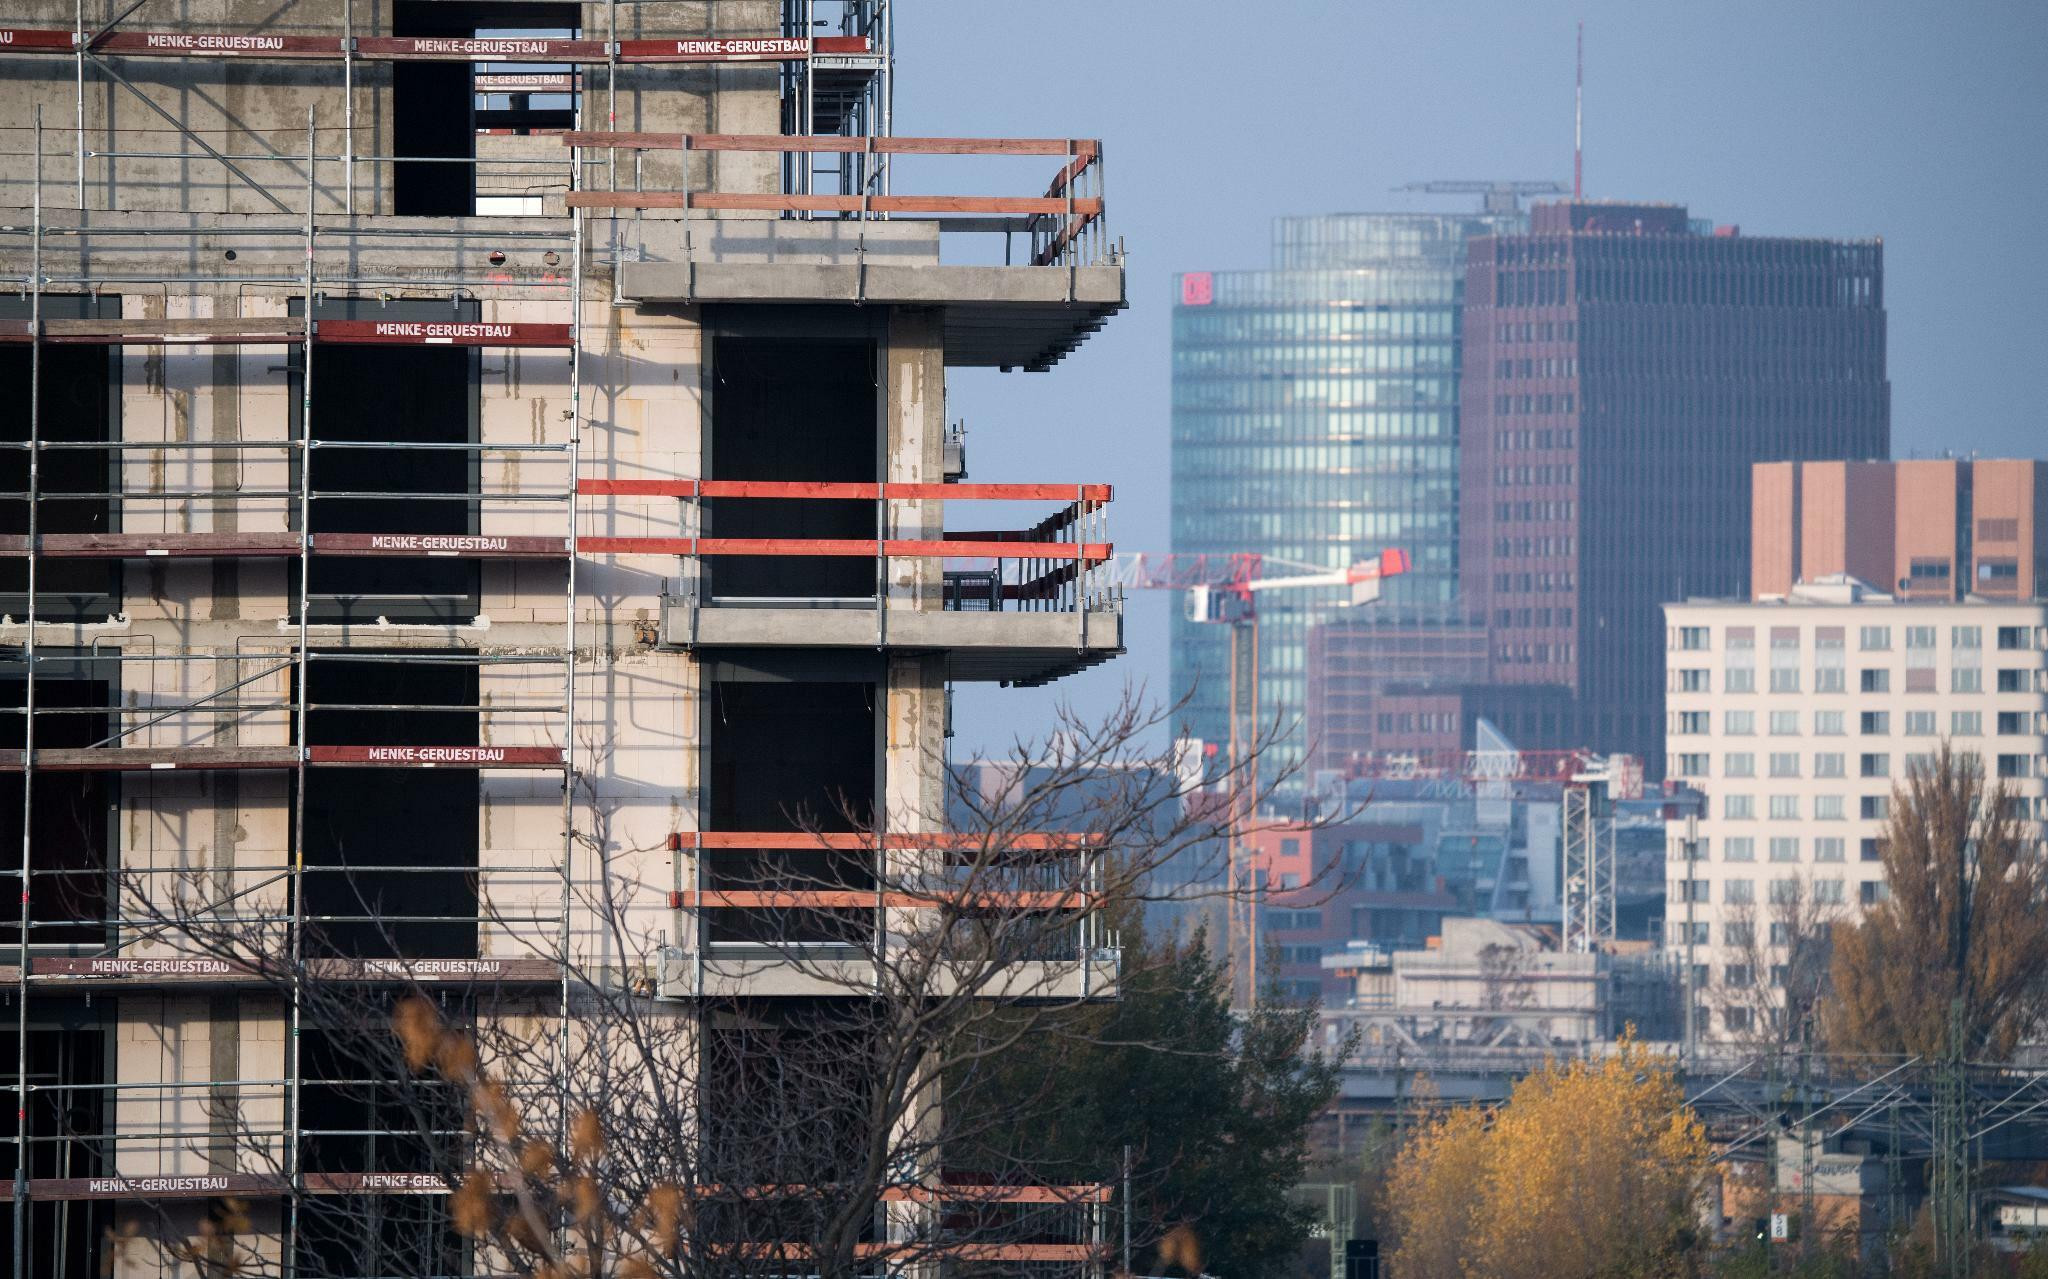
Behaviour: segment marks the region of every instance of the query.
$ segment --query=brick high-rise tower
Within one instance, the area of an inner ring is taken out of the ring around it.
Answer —
[[[1880,242],[1750,237],[1693,224],[1684,206],[1567,202],[1535,208],[1529,233],[1483,237],[1471,242],[1463,323],[1461,584],[1467,606],[1484,613],[1491,635],[1492,682],[1461,697],[1463,721],[1485,714],[1525,748],[1586,746],[1641,755],[1653,777],[1662,775],[1663,602],[1699,595],[1743,595],[1750,565],[1749,467],[1757,461],[1887,457],[1890,439]]]

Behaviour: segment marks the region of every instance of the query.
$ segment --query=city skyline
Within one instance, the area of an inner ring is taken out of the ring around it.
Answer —
[[[1351,8],[1281,5],[1253,20],[1218,3],[1185,7],[1172,28],[1151,26],[1140,12],[1056,4],[1050,21],[1005,35],[1036,76],[1030,96],[976,100],[974,51],[986,32],[971,11],[933,13],[904,35],[897,125],[908,133],[944,118],[1008,123],[1055,136],[1089,126],[1117,161],[1117,226],[1149,230],[1130,266],[1132,310],[1062,369],[1119,428],[1063,413],[1051,379],[961,378],[954,409],[973,429],[975,465],[1122,484],[1111,533],[1120,549],[1167,549],[1167,493],[1149,480],[1166,467],[1171,281],[1176,271],[1254,269],[1264,262],[1275,218],[1345,212],[1472,212],[1476,199],[1397,194],[1392,187],[1430,178],[1570,178],[1573,23],[1586,20],[1586,191],[1590,197],[1678,202],[1751,235],[1882,237],[1886,248],[1895,457],[1962,448],[1988,456],[2038,456],[2035,416],[2021,383],[1998,376],[2041,345],[2048,318],[2031,304],[2044,268],[2009,248],[2026,242],[2032,210],[2048,199],[2048,143],[2026,128],[2035,68],[2048,53],[2048,16],[2014,4],[1986,6],[1982,23],[1950,23],[1895,6],[1851,24],[1844,8],[1784,13],[1758,4],[1675,15],[1598,3],[1482,6],[1481,20],[1449,22],[1427,5],[1385,5],[1361,24]],[[1165,695],[1171,595],[1145,592],[1129,602],[1129,658],[1055,687],[1006,700],[977,690],[964,696],[959,754],[998,750],[1060,703],[1100,706],[1132,681]],[[1313,129],[1274,132],[1275,111],[1203,112],[1222,76]],[[1127,51],[1140,42],[1158,55],[1135,70]],[[1145,92],[1101,92],[1136,76]],[[1329,139],[1347,128],[1356,143],[1342,151]]]

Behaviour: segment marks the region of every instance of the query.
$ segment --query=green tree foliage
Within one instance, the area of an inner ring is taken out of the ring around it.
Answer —
[[[1025,1157],[1115,1177],[1127,1145],[1132,1155],[1134,1268],[1144,1274],[1209,1273],[1235,1279],[1277,1279],[1294,1274],[1313,1213],[1288,1197],[1308,1166],[1310,1125],[1337,1093],[1338,1062],[1312,1050],[1316,1011],[1266,1002],[1244,1019],[1231,1014],[1227,973],[1199,933],[1187,939],[1126,948],[1126,977],[1117,1004],[1088,1014],[1090,1023],[1035,1037],[1029,1050],[1012,1056],[1002,1067],[1023,1088],[1057,1080],[1041,1125],[1021,1139],[1036,1149]]]
[[[1961,1001],[1962,1052],[1969,1057],[2004,1057],[2041,1022],[2048,997],[2048,865],[2004,787],[1987,787],[1981,769],[1944,746],[1930,767],[1916,766],[1894,794],[1882,852],[1889,897],[1867,909],[1860,923],[1836,928],[1832,969],[1833,999],[1825,1026],[1831,1045],[1842,1051],[1941,1057],[1949,1051],[1952,1008]]]

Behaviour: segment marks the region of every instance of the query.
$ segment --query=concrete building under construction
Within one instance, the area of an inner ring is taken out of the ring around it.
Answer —
[[[712,988],[764,1000],[822,997],[801,973],[720,953],[759,939],[757,864],[825,835],[848,854],[841,888],[795,904],[872,919],[880,937],[921,904],[882,894],[874,867],[942,841],[948,687],[958,679],[1042,684],[1121,651],[1121,599],[1103,582],[1105,485],[955,482],[944,389],[950,367],[1048,370],[1125,303],[1121,252],[1103,222],[1101,148],[1089,140],[904,138],[891,129],[891,33],[887,0],[548,3],[427,0],[214,0],[159,9],[105,0],[21,0],[0,30],[0,468],[0,845],[22,905],[6,924],[4,1066],[17,1103],[9,1262],[16,1277],[171,1273],[113,1248],[108,1231],[133,1203],[194,1224],[223,1195],[247,1200],[259,1251],[283,1274],[388,1273],[366,1256],[310,1255],[295,1231],[327,1206],[407,1188],[359,1116],[333,1104],[295,998],[180,943],[148,908],[178,897],[258,923],[315,978],[526,992],[543,1042],[570,962],[612,964],[617,933],[583,904],[599,837],[644,892],[622,913],[627,935],[661,960],[648,979],[683,1018]],[[1115,953],[1084,910],[1045,987],[1088,998],[1114,989]],[[1085,1270],[1098,1255],[1085,1232],[982,1260]],[[952,501],[1026,513],[993,532],[958,532]],[[268,1133],[272,1162],[247,1162],[248,1131]]]

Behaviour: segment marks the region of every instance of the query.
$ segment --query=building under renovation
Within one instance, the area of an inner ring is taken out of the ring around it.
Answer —
[[[948,369],[1048,370],[1125,303],[1121,252],[1103,223],[1100,147],[1088,140],[905,138],[893,134],[887,0],[548,3],[435,0],[198,0],[174,5],[18,0],[0,33],[0,597],[0,848],[22,892],[6,941],[5,1069],[17,1102],[9,1261],[16,1277],[174,1272],[108,1238],[138,1205],[176,1226],[232,1196],[271,1272],[390,1274],[392,1262],[307,1243],[308,1223],[347,1204],[442,1190],[380,1160],[375,1121],[344,1105],[301,997],[180,939],[168,915],[233,916],[318,980],[524,994],[538,1044],[570,1041],[566,969],[651,954],[654,991],[684,1019],[715,991],[757,1024],[845,993],[775,960],[779,906],[828,917],[879,946],[927,902],[879,888],[891,860],[942,843],[948,688],[959,679],[1041,684],[1120,652],[1120,599],[1101,581],[1108,488],[1064,475],[964,485],[948,437]],[[1115,953],[1084,910],[1059,897],[1076,939],[1041,964],[1042,989],[1086,999],[1113,989]],[[1054,1240],[975,1254],[992,1263],[1086,1268],[1099,1255],[1100,1223]],[[818,847],[835,850],[824,888],[765,890],[763,865]],[[588,889],[607,869],[641,891],[602,918]],[[904,1195],[871,1228],[880,1248],[913,1217]]]

